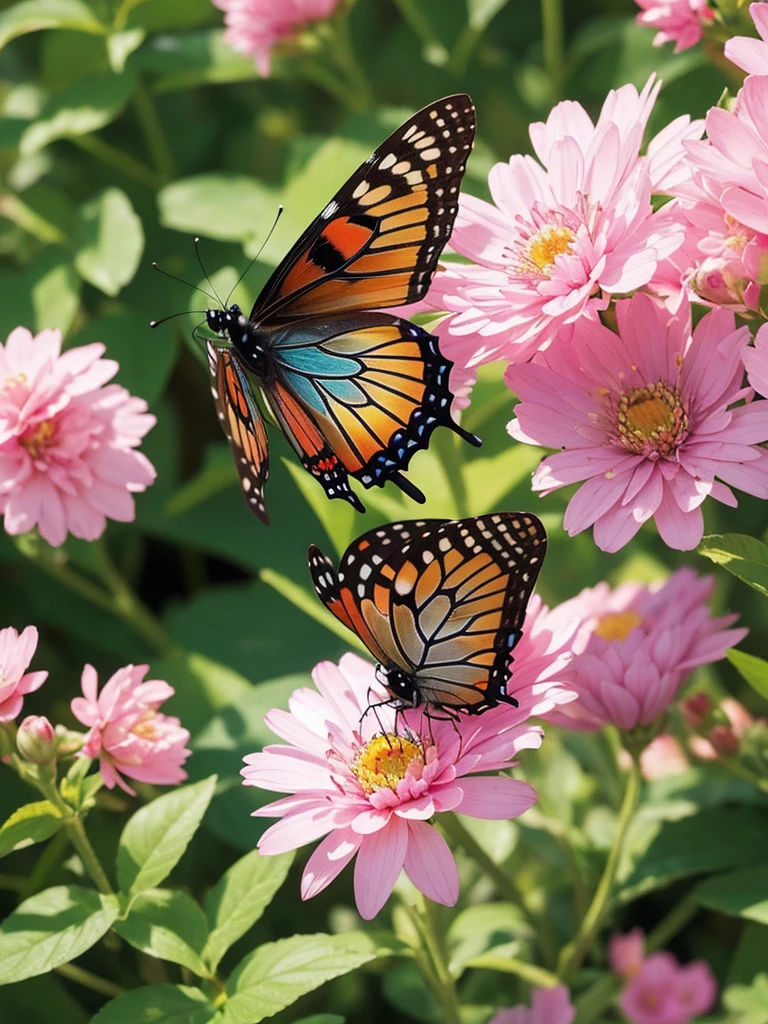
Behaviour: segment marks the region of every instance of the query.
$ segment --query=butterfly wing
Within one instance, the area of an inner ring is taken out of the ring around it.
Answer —
[[[475,111],[469,96],[462,94],[441,99],[418,112],[393,133],[351,177],[299,239],[266,284],[250,315],[251,322],[258,324],[292,321],[305,316],[336,315],[341,312],[390,307],[415,302],[426,294],[442,250],[450,236],[457,212],[460,184],[474,139]]]
[[[269,403],[307,468],[318,476],[330,497],[338,495],[340,469],[369,487],[394,479],[410,496],[423,502],[423,494],[401,476],[414,453],[428,445],[431,434],[438,425],[450,426],[472,443],[480,442],[453,423],[450,414],[452,396],[448,384],[451,362],[441,355],[435,338],[419,327],[385,313],[358,313],[336,317],[331,321],[315,318],[278,330],[272,352],[275,380],[264,385]],[[321,463],[315,454],[324,439],[328,447]],[[330,477],[318,473],[318,468],[331,467],[331,456],[335,456]]]
[[[268,441],[265,424],[254,399],[250,383],[233,349],[214,345],[209,340],[207,349],[211,379],[211,389],[221,426],[230,443],[245,498],[252,511],[265,523],[269,523],[264,496],[264,487],[269,474]]]
[[[454,521],[437,520],[390,524],[363,535],[346,551],[337,574],[315,548],[310,555],[310,568],[318,595],[337,618],[353,629],[386,669],[398,669],[410,676],[420,703],[455,710],[479,711],[503,701],[515,703],[506,693],[510,654],[521,635],[526,607],[542,563],[546,547],[546,535],[541,522],[533,514],[512,512]]]

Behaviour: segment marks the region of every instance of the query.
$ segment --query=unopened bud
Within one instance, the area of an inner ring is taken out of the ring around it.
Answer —
[[[699,729],[702,725],[705,719],[712,713],[714,705],[710,697],[706,693],[700,692],[681,702],[681,710],[686,723],[689,727],[695,730]]]
[[[719,755],[725,757],[734,757],[739,751],[740,745],[740,741],[730,726],[720,724],[713,726],[709,734],[709,740],[712,746]]]
[[[17,748],[24,759],[30,762],[40,765],[49,763],[55,756],[57,744],[55,731],[48,719],[43,716],[29,716],[24,719],[19,727],[16,739]]]

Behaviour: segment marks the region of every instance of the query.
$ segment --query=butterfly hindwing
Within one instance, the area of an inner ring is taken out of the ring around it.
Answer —
[[[369,532],[353,543],[344,554],[337,575],[329,572],[327,559],[321,568],[317,552],[310,566],[318,595],[338,619],[354,630],[387,671],[406,675],[412,702],[452,710],[481,711],[500,702],[514,700],[505,693],[511,652],[520,637],[528,601],[541,566],[546,547],[546,534],[539,520],[530,513],[498,513],[472,519],[450,521],[432,520],[391,524]],[[393,688],[395,697],[403,693]]]
[[[223,430],[231,445],[236,466],[245,498],[249,506],[264,523],[269,523],[264,497],[264,487],[269,474],[268,441],[265,424],[254,399],[250,383],[233,349],[214,345],[208,342],[207,349],[211,379],[211,388],[218,416]]]
[[[460,185],[475,134],[475,111],[469,96],[462,94],[444,98],[422,109],[396,130],[348,180],[303,234],[273,274],[253,308],[250,320],[256,324],[292,321],[304,316],[334,315],[341,312],[397,306],[415,302],[426,294],[443,247],[450,237],[457,212]]]

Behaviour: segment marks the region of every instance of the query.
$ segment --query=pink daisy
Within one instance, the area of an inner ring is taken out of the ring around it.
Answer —
[[[639,969],[626,986],[620,997],[619,1006],[631,1024],[688,1024],[694,1018],[710,1010],[714,1004],[717,994],[717,986],[709,966],[703,961],[694,961],[682,967],[673,954],[666,952],[656,952],[645,959]]]
[[[741,642],[749,630],[730,628],[739,616],[732,614],[716,619],[707,608],[714,588],[714,577],[699,577],[690,568],[681,568],[665,582],[648,585],[626,582],[612,591],[606,582],[590,588],[552,610],[551,619],[563,622],[577,620],[581,623],[573,642],[574,658],[560,676],[562,685],[578,693],[578,700],[548,712],[548,720],[572,729],[595,730],[609,723],[625,731],[652,724],[667,709],[695,667],[722,659],[728,649]]]
[[[553,702],[572,699],[554,687],[539,695],[529,685],[518,691],[519,709],[506,705],[477,716],[462,716],[457,722],[425,718],[421,710],[396,711],[386,703],[368,712],[370,704],[388,699],[372,665],[350,653],[337,666],[326,661],[315,668],[312,678],[318,690],[299,689],[290,697],[289,711],[271,710],[264,721],[289,745],[272,745],[245,758],[244,784],[290,795],[255,811],[254,815],[281,818],[263,834],[258,847],[266,856],[281,853],[323,837],[304,869],[301,890],[303,900],[319,894],[356,857],[354,876],[355,899],[362,918],[371,919],[383,908],[403,868],[416,888],[436,902],[452,906],[458,898],[459,882],[454,857],[440,833],[429,822],[436,814],[451,810],[482,819],[516,818],[534,804],[537,795],[531,785],[497,773],[514,765],[520,750],[541,746],[542,729],[527,724],[528,717],[552,708]]]
[[[614,935],[611,939],[609,945],[609,957],[612,971],[617,975],[628,980],[636,976],[642,965],[644,958],[644,934],[640,928],[635,928],[626,935]]]
[[[533,988],[531,995],[531,1009],[522,1005],[499,1011],[488,1024],[572,1024],[576,1011],[570,1000],[568,989],[564,986],[556,986],[549,989]]]
[[[136,795],[121,776],[156,785],[178,784],[188,778],[181,766],[192,751],[185,749],[190,735],[177,718],[160,713],[157,708],[176,692],[166,681],[144,679],[149,666],[126,666],[114,673],[98,694],[98,675],[92,666],[85,665],[81,680],[84,697],[74,698],[71,703],[72,712],[81,723],[89,727],[81,754],[92,759],[99,758],[101,775],[105,785],[111,789],[116,785],[132,795]]]
[[[636,16],[637,23],[658,30],[652,45],[660,46],[668,42],[675,42],[675,54],[692,47],[698,43],[702,37],[704,27],[715,17],[715,11],[708,5],[707,0],[634,0],[643,11]]]
[[[27,626],[20,635],[14,627],[8,627],[0,630],[0,722],[13,721],[22,710],[24,696],[38,689],[48,677],[48,671],[26,672],[37,647],[38,632],[35,626]]]
[[[567,338],[569,326],[606,308],[614,294],[632,291],[649,283],[658,265],[682,244],[684,232],[671,203],[654,213],[651,194],[680,188],[689,176],[682,149],[684,140],[701,136],[701,125],[681,116],[651,141],[646,157],[639,154],[644,132],[659,89],[652,78],[640,93],[630,84],[608,94],[596,125],[579,104],[565,101],[554,108],[546,123],[531,124],[530,137],[539,162],[532,157],[517,155],[490,170],[489,185],[494,205],[463,194],[450,245],[474,264],[451,264],[434,278],[425,306],[452,312],[437,327],[445,353],[457,366],[459,388],[465,387],[476,365],[495,359],[523,361],[554,337]]]
[[[768,324],[763,324],[757,332],[754,341],[754,347],[747,348],[743,354],[743,361],[748,374],[749,384],[761,395],[768,397]]]
[[[763,2],[755,2],[750,5],[750,14],[761,39],[742,36],[738,36],[728,40],[725,44],[724,52],[726,57],[734,64],[751,75],[768,76],[768,6]]]
[[[53,546],[62,545],[68,533],[87,540],[95,540],[105,529],[107,517],[121,521],[132,521],[135,516],[133,493],[143,491],[156,478],[153,466],[136,448],[156,419],[147,412],[147,404],[118,385],[103,386],[119,369],[116,361],[100,358],[106,347],[100,343],[73,348],[61,355],[61,333],[51,329],[34,336],[22,326],[11,333],[5,346],[0,343],[0,508],[8,534],[25,534],[37,526],[42,537]]]
[[[716,308],[701,320],[691,335],[688,316],[673,316],[644,294],[616,303],[618,336],[602,325],[584,320],[576,324],[570,345],[538,354],[532,363],[508,368],[506,382],[521,400],[508,430],[516,440],[562,450],[544,459],[533,476],[533,488],[546,494],[577,481],[586,481],[570,501],[563,524],[571,536],[593,525],[595,543],[605,551],[619,551],[652,516],[665,544],[687,551],[697,546],[704,532],[701,505],[708,495],[728,505],[738,505],[730,486],[768,499],[768,452],[759,446],[768,439],[768,403],[735,404],[753,394],[742,387],[743,357],[750,337],[747,327],[736,329],[733,314]]]
[[[268,77],[270,72],[271,52],[276,45],[291,39],[297,31],[310,22],[321,20],[330,16],[339,0],[235,0],[212,0],[216,7],[225,12],[226,33],[224,39],[235,51],[253,58],[255,66],[262,77]]]

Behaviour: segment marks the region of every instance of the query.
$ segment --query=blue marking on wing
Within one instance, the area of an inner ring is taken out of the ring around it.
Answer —
[[[276,352],[279,362],[289,369],[293,369],[316,377],[333,378],[348,378],[360,372],[360,364],[357,360],[329,353],[316,346],[305,346],[292,348],[281,348]]]

